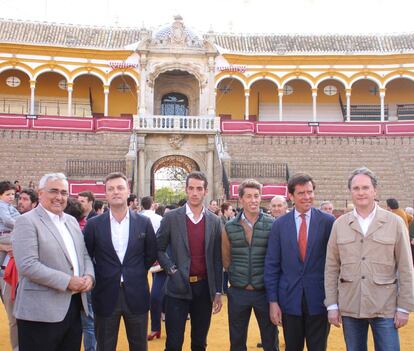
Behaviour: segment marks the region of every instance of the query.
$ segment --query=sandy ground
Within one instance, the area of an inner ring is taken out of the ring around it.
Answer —
[[[223,297],[224,305],[222,311],[218,314],[213,316],[208,339],[208,350],[229,350],[228,324],[227,313],[227,302],[226,297]],[[400,331],[401,351],[410,351],[414,350],[414,315],[412,315],[410,323]],[[0,351],[11,351],[9,340],[7,324],[7,317],[3,307],[0,310],[0,324],[3,328],[0,328]],[[329,351],[345,351],[342,329],[332,328],[329,338]],[[252,316],[249,331],[247,350],[260,350],[255,346],[259,340],[259,330],[253,313]],[[149,351],[160,351],[164,350],[165,338],[165,330],[162,330],[162,335],[160,339],[149,342]],[[122,324],[119,336],[117,351],[128,351],[128,347],[126,337],[125,330]],[[183,350],[190,350],[189,335],[190,325],[188,322],[186,333],[185,342]],[[280,342],[281,350],[284,350],[283,332],[280,329]],[[371,340],[369,350],[374,350]],[[165,328],[163,323],[162,328]]]

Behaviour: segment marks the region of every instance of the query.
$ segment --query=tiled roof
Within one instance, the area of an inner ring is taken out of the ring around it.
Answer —
[[[54,46],[59,46],[83,48],[114,49],[121,49],[128,45],[139,41],[139,28],[118,28],[83,26],[50,23],[32,22],[12,20],[0,20],[0,43],[6,42],[28,44],[38,44]]]
[[[414,52],[414,33],[407,34],[373,35],[308,35],[292,34],[282,35],[276,34],[250,35],[226,34],[214,33],[215,43],[222,52],[230,52],[243,54],[307,54],[311,55],[326,54],[391,53]],[[140,40],[140,29],[136,28],[97,27],[50,23],[0,19],[0,43],[8,42],[12,43],[33,44],[82,48],[111,49],[122,49]],[[168,34],[167,27],[157,33],[157,35]]]
[[[378,35],[302,35],[298,34],[286,35],[243,35],[221,34],[216,34],[216,43],[224,51],[238,53],[252,54],[257,53],[286,54],[290,53],[295,54],[339,54],[344,53],[348,54],[369,53],[391,53],[414,52],[414,33],[410,34]]]

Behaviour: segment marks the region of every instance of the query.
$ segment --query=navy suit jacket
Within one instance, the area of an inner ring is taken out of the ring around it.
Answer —
[[[308,307],[309,314],[314,315],[326,313],[324,302],[325,295],[324,288],[324,273],[327,244],[335,217],[316,209],[312,208],[308,234],[307,247],[305,261],[301,261],[297,238],[297,233],[293,211],[279,218],[274,222],[270,233],[265,263],[265,269],[264,280],[269,302],[278,302],[283,313],[300,316],[302,312],[302,297],[305,296]]]
[[[94,312],[105,317],[112,315],[118,297],[121,275],[123,275],[126,303],[133,314],[140,314],[148,312],[150,304],[150,296],[147,278],[147,271],[155,261],[157,256],[156,239],[152,224],[148,218],[134,212],[130,211],[130,225],[128,245],[123,262],[121,263],[113,246],[111,234],[110,215],[108,211],[103,214],[89,219],[84,229],[85,240],[86,246],[95,268],[96,284],[92,291],[92,303]]]

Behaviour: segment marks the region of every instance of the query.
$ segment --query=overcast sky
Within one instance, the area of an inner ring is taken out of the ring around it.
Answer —
[[[174,15],[179,14],[183,17],[186,25],[201,32],[206,32],[211,28],[217,32],[272,33],[389,33],[414,32],[414,0],[266,0],[176,0],[170,1],[162,0],[0,0],[0,17],[27,20],[79,24],[130,27],[145,27],[155,29],[161,25],[171,23]]]

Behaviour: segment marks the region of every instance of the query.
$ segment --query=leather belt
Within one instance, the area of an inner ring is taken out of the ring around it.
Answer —
[[[200,281],[206,279],[206,276],[200,276],[196,275],[194,276],[189,276],[189,282],[191,283],[195,283]]]

